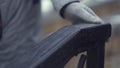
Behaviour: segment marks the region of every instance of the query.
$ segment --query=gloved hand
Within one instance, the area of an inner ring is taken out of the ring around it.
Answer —
[[[66,7],[63,14],[65,18],[66,19],[74,23],[80,22],[83,23],[103,23],[103,22],[91,9],[84,4],[80,2],[74,2],[76,3],[72,3]]]

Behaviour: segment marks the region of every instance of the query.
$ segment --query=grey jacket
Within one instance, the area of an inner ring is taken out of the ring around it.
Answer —
[[[0,40],[0,68],[25,68],[26,67],[21,67],[22,65],[22,64],[26,63],[29,59],[29,58],[34,52],[37,48],[36,47],[39,42],[40,42],[41,38],[41,22],[40,5],[40,1],[38,0],[0,0],[0,7],[2,27],[2,38]],[[53,2],[53,3],[58,11],[67,3],[75,0],[52,0]],[[8,67],[11,66],[13,67]]]

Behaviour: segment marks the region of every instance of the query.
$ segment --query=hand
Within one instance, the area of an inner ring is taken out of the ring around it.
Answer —
[[[81,3],[77,2],[79,3],[75,2],[77,3],[73,3],[67,6],[66,10],[65,8],[64,16],[65,18],[73,22],[74,23],[80,22],[83,23],[103,23],[103,22],[92,10],[85,5],[86,4]]]

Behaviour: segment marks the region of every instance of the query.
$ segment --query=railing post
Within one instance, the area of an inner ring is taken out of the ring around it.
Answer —
[[[104,68],[104,61],[105,47],[105,42],[96,42],[98,43],[94,44],[96,47],[89,50],[87,52],[88,57],[87,58],[87,68]]]

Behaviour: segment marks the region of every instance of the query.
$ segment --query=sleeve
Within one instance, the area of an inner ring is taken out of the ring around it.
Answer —
[[[58,11],[59,12],[62,17],[63,17],[63,14],[64,10],[66,7],[67,6],[72,3],[75,2],[79,2],[79,0],[52,0],[53,5],[57,12]]]

